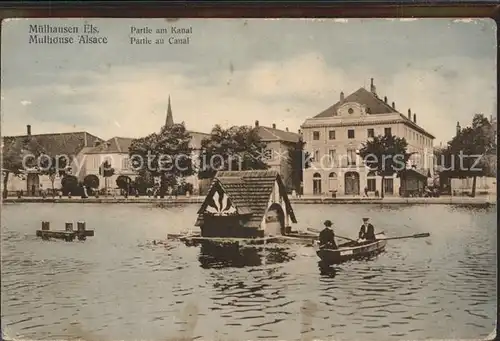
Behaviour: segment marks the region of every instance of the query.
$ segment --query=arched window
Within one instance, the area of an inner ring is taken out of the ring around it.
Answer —
[[[367,175],[367,186],[366,186],[369,192],[375,192],[376,190],[376,175],[375,171],[369,171]]]
[[[322,192],[322,188],[321,184],[322,180],[321,179],[321,175],[318,173],[314,173],[313,176],[313,194],[321,194]]]
[[[329,178],[332,179],[336,179],[337,178],[337,174],[335,172],[331,172],[329,175]]]

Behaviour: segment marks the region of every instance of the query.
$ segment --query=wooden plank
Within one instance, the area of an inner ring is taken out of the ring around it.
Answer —
[[[36,236],[39,237],[59,238],[62,239],[69,237],[74,237],[78,236],[82,232],[75,231],[61,231],[41,230],[37,230],[36,232]],[[94,230],[86,230],[84,231],[84,236],[94,236]]]

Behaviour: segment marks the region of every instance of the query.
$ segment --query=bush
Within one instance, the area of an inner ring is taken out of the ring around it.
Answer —
[[[131,186],[132,182],[131,178],[127,176],[121,175],[117,177],[116,182],[117,187],[122,190],[127,191],[127,190],[130,191]]]
[[[145,195],[147,194],[147,190],[148,188],[152,188],[154,186],[154,182],[152,178],[150,177],[140,175],[138,176],[137,176],[133,184],[134,188],[137,190],[140,195]]]
[[[87,175],[84,179],[84,185],[92,189],[96,189],[100,187],[99,186],[100,182],[98,177],[96,175],[90,174],[91,175]]]
[[[79,191],[79,187],[78,180],[75,176],[71,175],[66,175],[62,178],[61,182],[62,190],[63,195],[67,196],[69,192],[73,195],[78,195]]]

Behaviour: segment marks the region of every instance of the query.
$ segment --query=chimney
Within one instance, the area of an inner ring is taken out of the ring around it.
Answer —
[[[345,98],[344,95],[344,94],[342,91],[340,94],[340,102],[343,103]]]
[[[375,79],[371,78],[370,91],[374,94],[376,95],[376,88],[374,84],[374,80]]]
[[[255,122],[255,127],[259,127],[259,122],[257,119]]]
[[[273,130],[274,129],[276,129],[276,125],[274,122],[272,125]]]
[[[392,102],[392,108],[395,109],[395,102]]]
[[[411,113],[411,109],[408,109],[408,119],[411,120],[411,115],[412,117]]]
[[[285,130],[286,130],[287,133],[289,130],[287,126]]]
[[[416,114],[413,114],[413,120],[416,125],[417,121]]]
[[[31,125],[27,125],[27,135],[30,136],[31,136]]]
[[[387,96],[384,96],[384,101],[387,105]]]

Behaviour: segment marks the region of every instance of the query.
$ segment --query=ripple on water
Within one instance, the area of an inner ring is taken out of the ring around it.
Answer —
[[[428,207],[410,206],[393,210],[367,205],[344,207],[330,206],[324,212],[321,207],[301,206],[296,208],[303,224],[311,226],[327,216],[335,216],[340,229],[352,225],[353,219],[367,214],[391,236],[431,231],[429,243],[419,240],[390,241],[386,252],[372,261],[348,263],[334,269],[319,270],[315,253],[303,247],[250,250],[231,264],[200,253],[199,248],[187,248],[178,244],[154,245],[146,241],[165,237],[165,229],[184,228],[184,222],[195,216],[196,208],[145,209],[131,206],[95,206],[67,205],[61,220],[85,217],[89,225],[104,226],[96,237],[83,243],[43,242],[33,236],[33,227],[40,222],[36,215],[26,215],[13,206],[3,210],[5,220],[2,227],[2,319],[8,327],[26,339],[72,339],[84,335],[98,335],[104,339],[157,339],[165,336],[165,328],[186,336],[194,317],[196,326],[188,338],[211,339],[214,335],[234,339],[356,339],[362,334],[374,339],[407,339],[448,338],[449,330],[454,330],[453,338],[472,338],[489,335],[496,313],[496,243],[496,212],[486,210],[448,209],[444,206]],[[404,229],[394,224],[395,219],[404,219],[409,227]],[[182,313],[188,304],[195,304],[197,310]],[[340,235],[352,234],[351,230],[339,230]],[[441,225],[431,230],[438,218]]]

